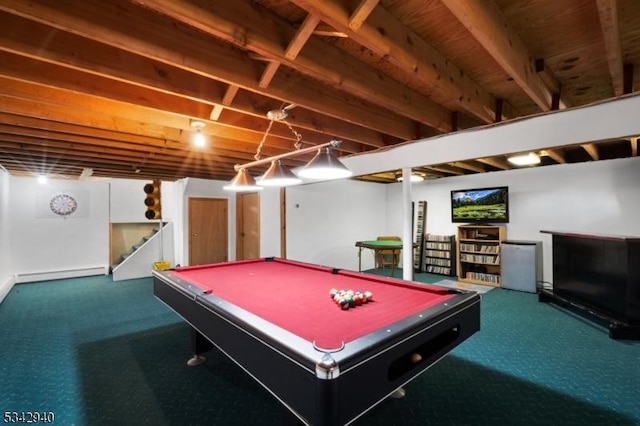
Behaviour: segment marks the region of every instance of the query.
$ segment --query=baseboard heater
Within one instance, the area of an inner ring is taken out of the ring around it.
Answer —
[[[15,283],[20,283],[51,280],[71,278],[98,275],[106,275],[109,269],[105,266],[96,266],[92,267],[78,268],[64,270],[48,271],[25,273],[15,274]]]

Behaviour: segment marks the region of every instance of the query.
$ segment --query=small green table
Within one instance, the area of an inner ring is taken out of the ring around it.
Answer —
[[[393,254],[400,253],[403,249],[403,242],[398,240],[371,240],[369,241],[359,241],[355,243],[355,246],[359,248],[358,256],[359,260],[359,271],[361,271],[361,257],[362,249],[365,248],[373,250],[375,254],[379,250],[391,250]],[[395,268],[395,264],[392,264],[391,272],[391,276],[394,276]],[[413,248],[417,248],[417,243],[413,243]]]

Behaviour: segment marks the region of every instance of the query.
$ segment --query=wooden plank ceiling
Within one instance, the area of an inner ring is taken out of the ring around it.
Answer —
[[[228,180],[234,176],[234,165],[253,161],[260,144],[263,157],[292,151],[299,134],[305,147],[340,139],[340,155],[365,152],[431,136],[560,109],[580,106],[634,92],[640,83],[640,2],[636,0],[135,0],[0,0],[0,164],[13,175],[45,174],[74,179],[88,176],[175,180],[185,177]],[[637,137],[543,151],[543,165],[637,156]],[[511,168],[504,155],[432,166],[419,170],[428,178],[487,172]],[[189,124],[195,119],[204,121],[205,148],[195,148],[191,142],[196,130]],[[380,174],[358,178],[381,182],[394,181],[396,172],[382,168]],[[291,166],[303,165],[309,156],[295,156],[284,161]],[[252,174],[264,171],[264,167],[256,167]]]

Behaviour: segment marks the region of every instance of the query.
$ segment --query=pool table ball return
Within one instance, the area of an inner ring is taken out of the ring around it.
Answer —
[[[192,349],[195,356],[190,362],[202,360],[202,354],[216,347],[260,383],[289,410],[289,420],[314,425],[341,425],[350,423],[420,374],[477,331],[480,326],[480,296],[476,293],[274,258],[266,258],[181,268],[165,271],[153,271],[155,296],[192,326]],[[329,294],[332,289],[369,291],[373,296],[371,301],[346,309],[336,304]]]

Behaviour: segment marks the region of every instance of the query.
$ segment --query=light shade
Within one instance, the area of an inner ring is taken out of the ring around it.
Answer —
[[[531,152],[527,154],[519,155],[508,157],[509,162],[515,165],[522,166],[538,164],[540,163],[540,158],[538,154]]]
[[[249,174],[247,170],[243,168],[239,170],[236,175],[231,181],[228,185],[227,185],[222,188],[229,191],[242,192],[249,192],[263,190],[262,186],[258,186],[255,181],[253,177]]]
[[[278,187],[294,185],[301,183],[302,181],[292,172],[290,168],[282,164],[281,160],[276,160],[271,162],[271,165],[262,177],[257,183],[259,186],[269,186]]]
[[[318,152],[312,160],[298,172],[298,175],[304,178],[315,179],[335,179],[346,178],[352,176],[352,172],[338,159],[333,155],[329,147],[318,149]]]

